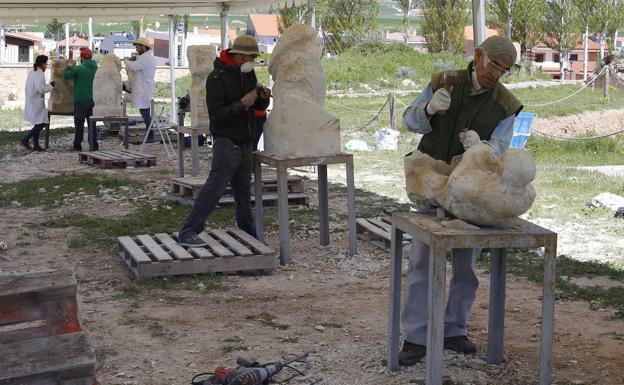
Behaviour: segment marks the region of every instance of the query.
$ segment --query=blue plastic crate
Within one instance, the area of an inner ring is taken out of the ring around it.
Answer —
[[[513,131],[513,136],[511,141],[510,148],[516,148],[520,149],[524,148],[529,137],[531,133],[532,125],[536,116],[536,113],[526,112],[520,112],[515,120]]]

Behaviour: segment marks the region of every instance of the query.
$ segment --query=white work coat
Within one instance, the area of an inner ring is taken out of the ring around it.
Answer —
[[[25,121],[26,121],[34,125],[49,122],[45,105],[45,101],[44,94],[48,92],[52,91],[53,87],[49,84],[45,84],[45,74],[40,69],[29,71],[25,86]]]
[[[131,100],[133,108],[143,109],[151,107],[151,102],[153,95],[154,80],[156,68],[156,60],[150,50],[140,55],[137,55],[135,61],[124,60],[125,64],[130,69],[135,71],[131,85]]]

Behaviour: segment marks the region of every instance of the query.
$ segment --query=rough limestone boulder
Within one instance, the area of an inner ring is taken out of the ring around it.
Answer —
[[[190,94],[191,127],[205,127],[209,126],[209,116],[206,101],[206,81],[208,76],[213,69],[213,63],[216,57],[216,51],[214,45],[197,45],[187,47],[187,55],[189,62],[189,68],[192,78],[192,82]]]
[[[56,59],[52,61],[51,80],[55,82],[55,86],[51,92],[48,102],[48,111],[56,113],[65,113],[72,114],[74,109],[73,86],[73,80],[66,80],[64,77],[64,70],[67,66],[67,60],[63,59]]]
[[[535,176],[536,170],[535,163],[529,151],[518,149],[508,149],[498,158],[490,146],[480,141],[475,131],[469,131],[460,136],[466,150],[459,161],[453,163],[453,167],[418,151],[407,156],[405,160],[406,183],[409,198],[414,202],[440,206],[458,218],[476,225],[503,225],[507,220],[517,217],[527,211],[535,201],[536,193],[531,183]]]
[[[93,84],[93,96],[95,105],[93,111],[93,116],[114,117],[118,117],[122,116],[122,109],[121,100],[122,94],[121,65],[121,61],[118,57],[111,53],[104,56],[100,66],[96,72]]]
[[[272,91],[274,97],[272,110],[264,127],[264,144],[265,152],[283,158],[323,156],[339,154],[341,149],[339,120],[324,111],[325,95],[325,77],[321,67],[321,47],[315,29],[309,26],[296,24],[290,27],[282,34],[271,56],[269,67],[269,71],[275,81]]]

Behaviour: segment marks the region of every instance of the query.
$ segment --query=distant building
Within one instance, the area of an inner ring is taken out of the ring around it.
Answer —
[[[259,48],[261,53],[272,53],[272,51],[275,46],[280,35],[279,30],[279,15],[273,14],[251,14],[248,16],[247,29],[246,34],[254,37],[258,42]]]
[[[23,32],[7,32],[5,35],[5,44],[6,46],[4,63],[33,63],[35,55],[41,52],[41,42],[43,39],[35,34]]]
[[[427,52],[426,42],[425,38],[414,33],[408,36],[407,42],[405,42],[405,34],[402,32],[386,32],[384,38],[384,43],[405,43],[411,46],[415,50],[419,52]]]
[[[464,29],[464,41],[465,39],[464,52],[465,56],[469,58],[474,58],[474,52],[475,48],[474,43],[474,30],[473,26],[466,26]],[[485,32],[485,39],[486,39],[492,36],[498,36],[499,34],[497,30],[486,27]],[[517,48],[518,54],[518,58],[520,57],[519,52],[519,44]]]
[[[132,33],[120,32],[122,33],[112,33],[104,37],[99,46],[99,51],[104,54],[111,53],[115,54],[118,58],[131,57],[136,51],[132,43],[135,39]]]
[[[73,52],[73,58],[79,58],[80,54],[80,48],[88,48],[89,44],[88,40],[81,38],[77,36],[72,36],[68,39],[61,39],[58,43],[58,55],[62,55],[69,58],[68,52]],[[67,40],[69,40],[69,51],[67,51],[66,46],[68,44]]]
[[[560,79],[560,64],[563,60],[564,78],[572,80],[578,80],[583,78],[584,48],[584,43],[581,41],[575,48],[570,51],[567,58],[561,58],[558,52],[549,47],[545,43],[541,43],[530,49],[527,55],[527,59],[532,60],[536,66],[540,68],[553,79]],[[587,61],[588,73],[591,73],[599,64],[600,47],[599,43],[594,41],[590,38],[588,41],[588,59]]]

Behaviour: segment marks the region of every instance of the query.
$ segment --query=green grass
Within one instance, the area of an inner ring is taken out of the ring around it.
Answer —
[[[129,280],[122,289],[121,297],[135,299],[142,295],[153,290],[165,290],[175,292],[182,290],[189,290],[202,293],[215,292],[221,292],[229,289],[223,283],[221,277],[208,273],[199,275],[187,275],[183,277],[176,276],[172,277],[141,278]]]
[[[27,207],[43,206],[50,207],[56,201],[60,202],[63,198],[63,194],[67,194],[72,192],[77,193],[82,190],[88,195],[95,195],[99,194],[99,184],[105,188],[112,189],[120,186],[137,187],[141,187],[141,183],[129,179],[107,178],[89,174],[77,174],[62,175],[46,178],[24,180],[19,182],[5,183],[0,183],[0,207],[9,205],[12,201],[18,201],[22,206]],[[43,188],[47,192],[38,192]]]
[[[616,310],[615,318],[624,319],[624,270],[617,268],[612,265],[593,261],[585,262],[578,261],[564,256],[559,256],[557,261],[556,276],[556,282],[559,299],[571,299],[589,301],[594,301],[603,307],[612,307]],[[517,276],[525,277],[538,284],[543,284],[543,258],[535,254],[517,250],[507,255],[508,271]],[[607,289],[599,287],[581,287],[572,283],[568,278],[575,277],[597,277],[604,276],[622,283],[622,286]],[[483,253],[479,258],[480,265],[484,268],[489,268],[489,254]]]
[[[0,110],[0,131],[15,130],[19,128],[26,127],[30,124],[24,121],[24,110],[21,108],[14,109]],[[24,134],[24,132],[11,132],[8,138],[12,140],[14,139],[17,140],[21,138]],[[5,133],[0,134],[0,145],[5,144],[7,139],[5,137]]]

